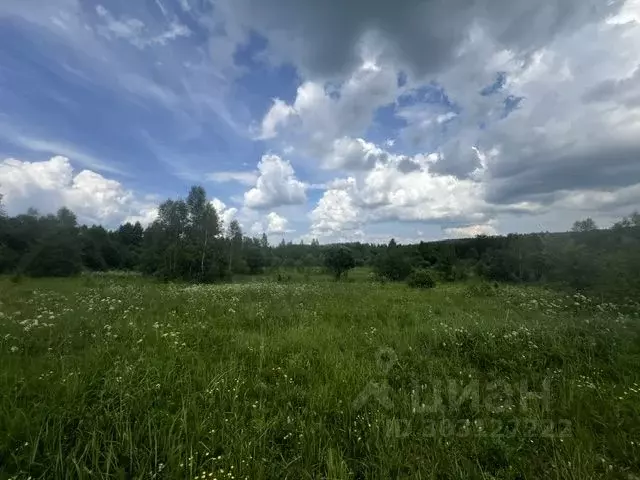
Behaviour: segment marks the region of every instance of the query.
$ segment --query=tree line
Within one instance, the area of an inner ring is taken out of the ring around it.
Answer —
[[[403,281],[411,277],[415,283],[431,284],[425,272],[439,282],[463,280],[472,277],[501,282],[550,284],[615,298],[638,294],[640,290],[640,214],[634,212],[608,228],[599,228],[592,219],[576,221],[570,232],[479,236],[472,238],[399,245],[393,239],[386,245],[359,243],[336,245],[320,245],[316,239],[307,244],[281,241],[278,245],[269,245],[266,235],[252,237],[245,235],[236,220],[224,226],[202,187],[193,186],[186,199],[167,200],[160,205],[157,219],[145,228],[139,223],[126,223],[112,231],[100,226],[79,225],[73,212],[64,207],[55,214],[41,215],[33,209],[11,218],[4,213],[0,196],[0,272],[34,276],[70,276],[83,271],[134,270],[165,280],[181,280],[197,282],[213,282],[231,279],[234,275],[263,273],[266,269],[288,271],[292,270],[328,269],[336,278],[344,277],[348,270],[356,266],[369,266],[377,278],[390,281]]]
[[[211,282],[227,279],[233,275],[242,273],[253,274],[261,273],[266,265],[268,245],[266,234],[259,238],[251,238],[244,235],[238,222],[233,220],[225,229],[215,209],[207,199],[205,190],[201,187],[193,186],[185,200],[167,200],[160,205],[157,219],[145,228],[139,223],[126,223],[111,231],[99,225],[79,225],[73,212],[63,207],[55,214],[42,215],[34,209],[10,218],[0,208],[0,272],[31,276],[73,276],[83,271],[136,270],[163,280],[182,280],[200,282]]]

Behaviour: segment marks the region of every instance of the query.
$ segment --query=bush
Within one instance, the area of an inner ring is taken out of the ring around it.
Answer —
[[[428,288],[433,288],[437,285],[433,277],[429,271],[425,269],[419,269],[413,271],[409,276],[407,282],[410,287],[427,289]]]
[[[471,284],[467,287],[466,292],[466,296],[471,297],[490,297],[495,296],[498,292],[499,284],[496,282],[479,281]]]

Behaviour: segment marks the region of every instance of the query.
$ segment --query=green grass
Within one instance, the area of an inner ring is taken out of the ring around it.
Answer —
[[[429,291],[411,290],[404,285],[358,282],[258,282],[212,286],[162,285],[141,278],[105,276],[63,280],[0,281],[0,478],[215,478],[219,479],[522,478],[640,478],[640,329],[637,313],[623,313],[614,305],[596,305],[581,297],[568,298],[535,288],[500,287],[497,291],[443,284]]]

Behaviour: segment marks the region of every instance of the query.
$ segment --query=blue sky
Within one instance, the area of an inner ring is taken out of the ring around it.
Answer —
[[[531,11],[524,0],[487,3],[472,11],[456,0],[443,13],[427,2],[412,0],[392,10],[383,0],[345,4],[336,0],[294,3],[283,0],[148,0],[144,1],[4,0],[0,6],[0,191],[9,214],[34,206],[44,212],[68,204],[83,222],[113,226],[128,220],[152,221],[158,201],[185,195],[191,184],[203,184],[225,221],[237,218],[247,233],[294,240],[410,241],[489,233],[565,229],[577,218],[591,216],[604,226],[640,205],[640,73],[640,6],[636,0],[609,2],[606,6],[570,0],[571,8],[556,9],[550,4]]]

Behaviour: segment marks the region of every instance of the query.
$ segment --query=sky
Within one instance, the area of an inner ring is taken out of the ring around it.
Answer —
[[[0,191],[6,212],[14,215],[33,207],[46,214],[64,205],[75,211],[80,222],[114,228],[125,221],[153,222],[160,201],[185,197],[191,185],[203,185],[226,225],[235,217],[248,235],[268,234],[271,240],[336,242],[349,241],[386,242],[393,237],[400,243],[488,234],[567,230],[575,220],[591,216],[603,228],[640,207],[640,0],[403,0],[139,0],[1,0],[0,5]]]

